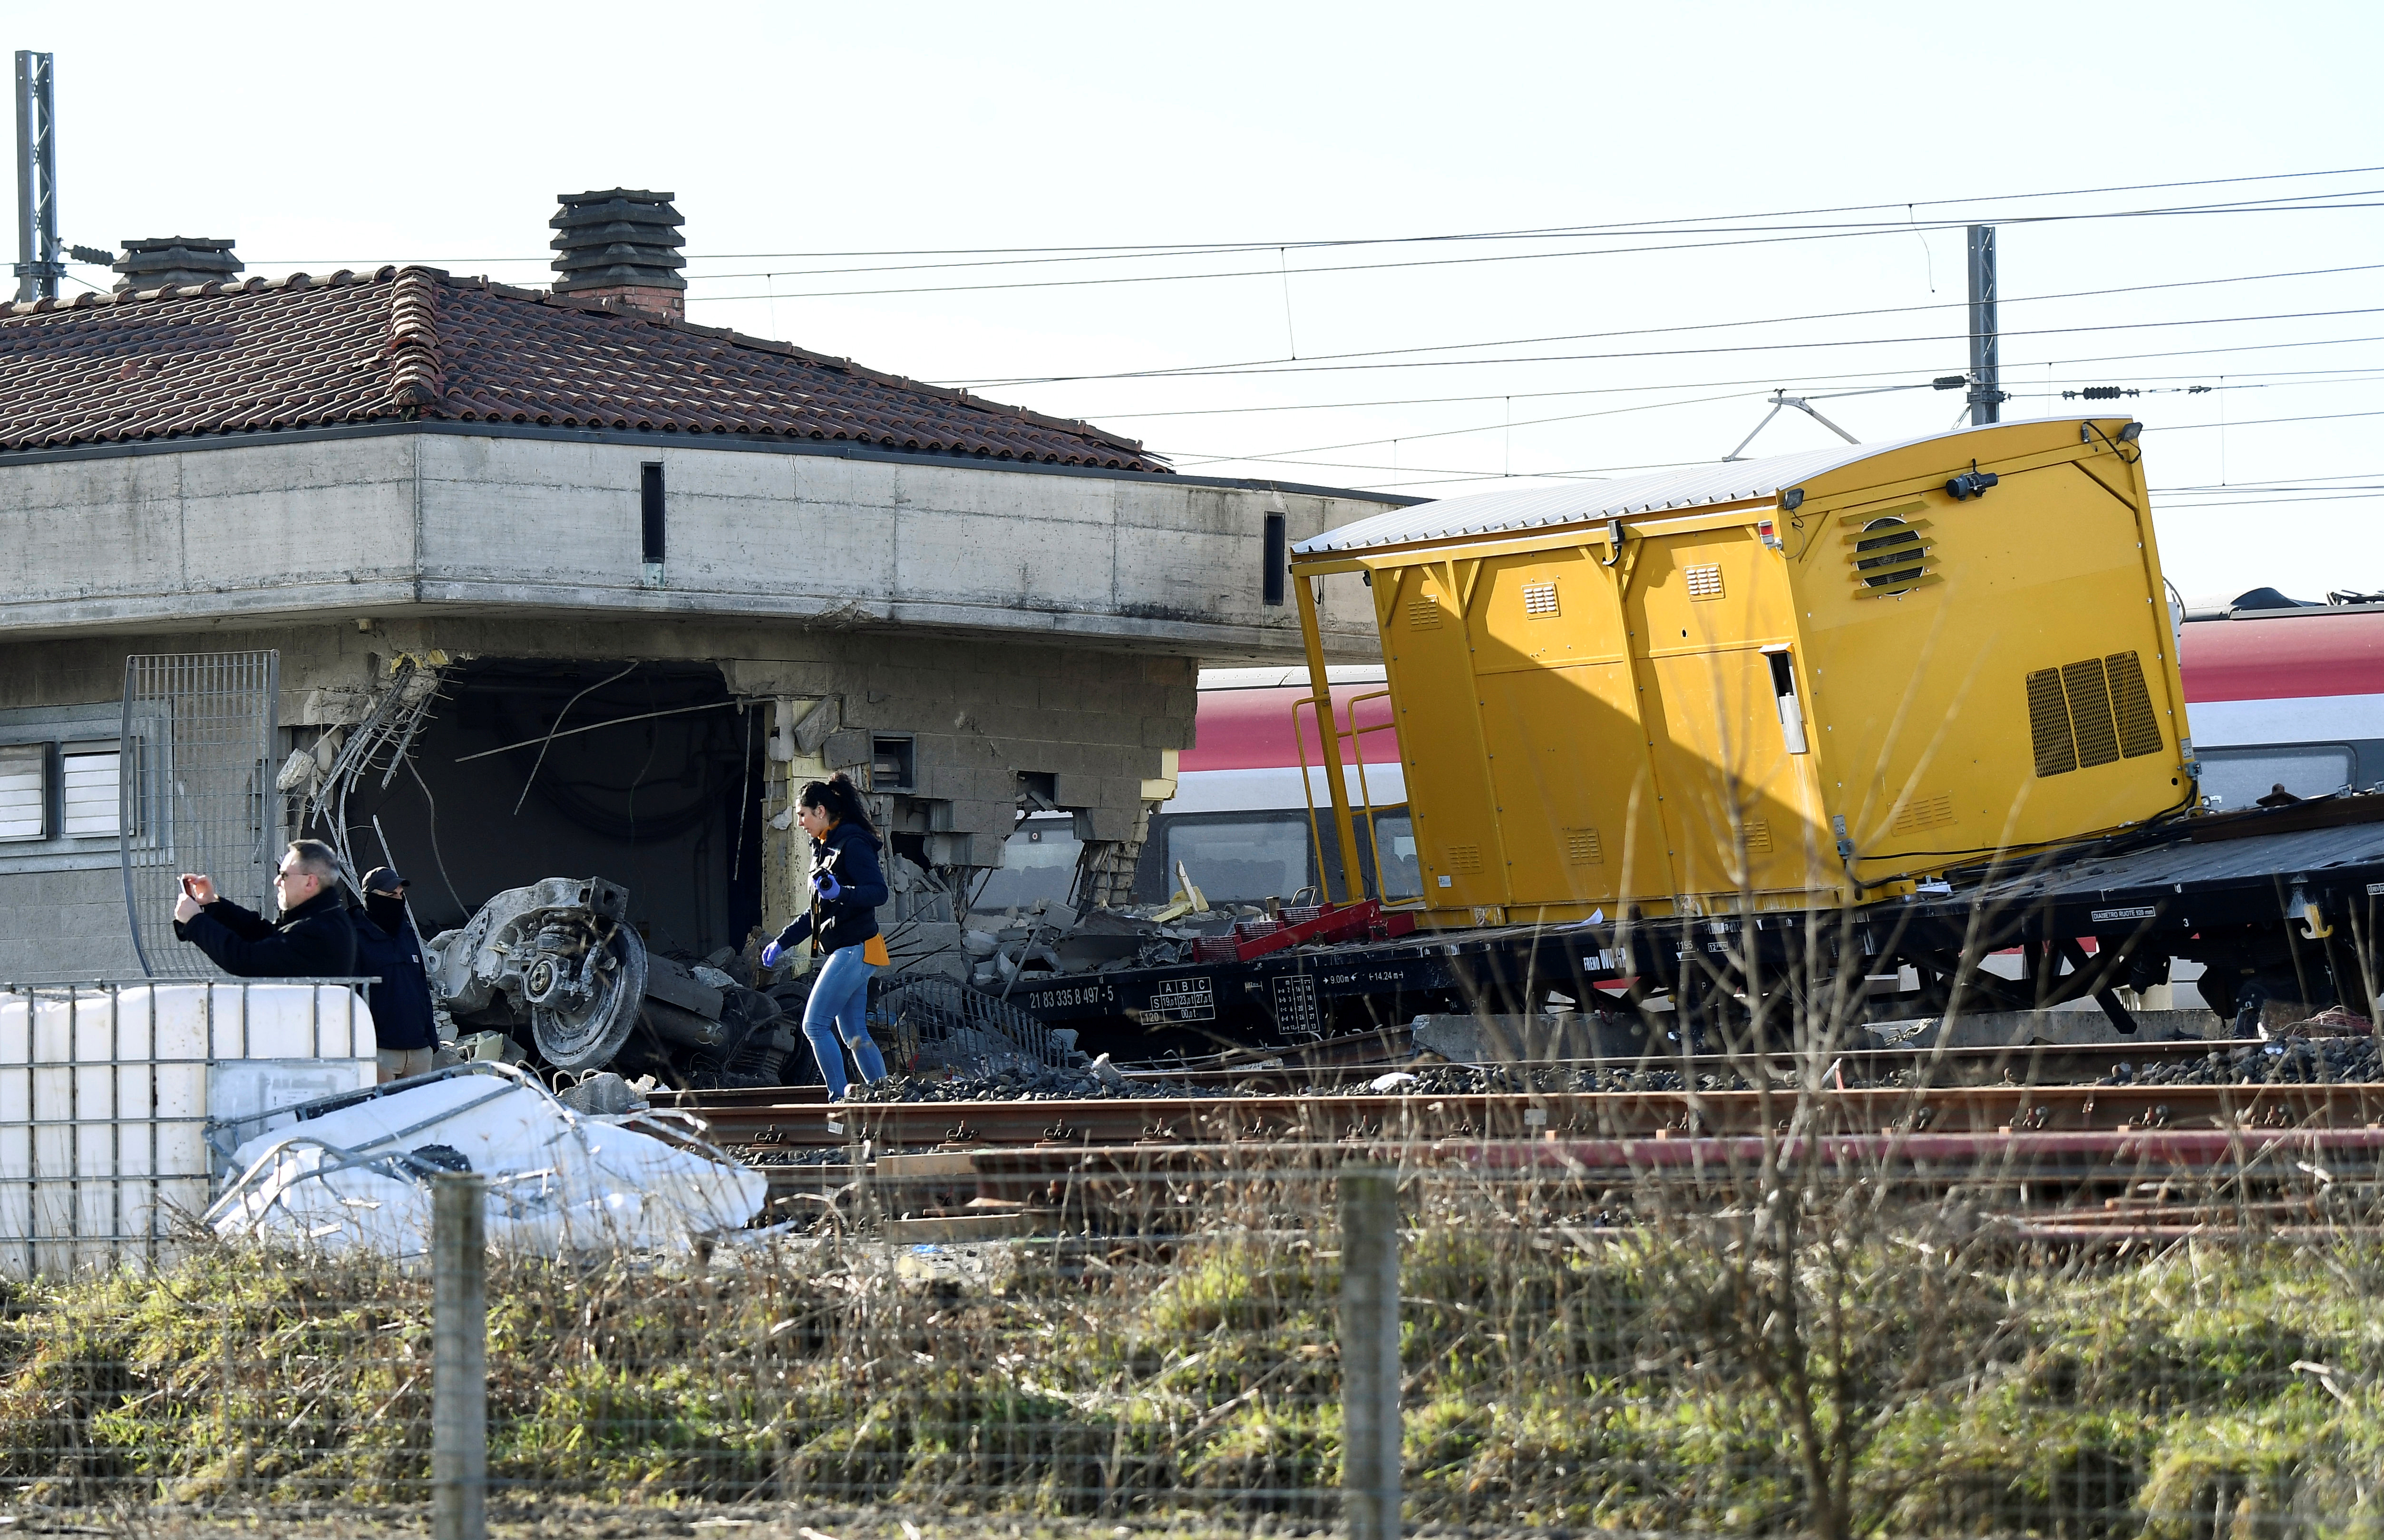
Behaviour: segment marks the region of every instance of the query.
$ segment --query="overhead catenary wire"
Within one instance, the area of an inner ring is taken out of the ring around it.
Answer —
[[[939,381],[957,388],[993,388],[1146,379],[1182,379],[1227,374],[1288,363],[1316,366],[1353,360],[1497,347],[1509,347],[1848,319],[1967,308],[1967,301],[1945,302],[1661,326],[1355,351],[1310,355],[1305,359],[1249,359],[1213,365],[1194,365],[1108,373]],[[2384,270],[2381,263],[2118,286],[2001,299],[2001,306],[2238,283],[2332,276]]]
[[[1179,467],[1251,460],[1266,460],[1395,441],[1482,434],[1519,427],[1532,427],[1745,399],[1768,399],[1760,392],[1735,391],[1725,393],[1516,421],[1475,423],[1460,428],[1426,431],[1404,431],[1398,434],[1277,451],[1263,455],[1178,453],[1174,458]],[[2321,385],[2384,383],[2384,380],[2284,380],[2236,385],[2233,389],[2286,389]],[[1872,394],[1937,388],[1933,379],[1835,392],[1841,395]],[[2039,399],[2043,392],[2006,392],[2007,399]]]
[[[1864,238],[1907,233],[1910,227],[1898,223],[1881,223],[1852,229],[1828,229],[1743,235],[1736,238],[1558,252],[1507,253],[1479,256],[1418,258],[1401,261],[1308,267],[1291,271],[1300,276],[1397,271],[1423,268],[1673,253]],[[750,294],[689,295],[687,303],[722,303],[773,297],[780,299],[843,299],[931,293],[970,293],[1215,280],[1277,276],[1274,269],[1239,268],[1226,271],[1037,279],[968,285],[920,285]],[[2287,212],[2328,212],[2384,207],[2374,196],[2384,189],[2365,189],[2342,195],[2368,201],[2281,205],[2263,200],[2258,206],[2216,206],[2114,211],[2092,214],[2018,216],[2001,222],[2009,225],[2077,222],[2117,218],[2202,217]],[[1964,229],[1959,221],[1925,227],[1931,230]]]
[[[1757,218],[1782,218],[1924,206],[1931,207],[2293,180],[2384,172],[2384,165],[2377,165],[2103,186],[1945,197],[1720,215],[1682,216],[1666,219],[1611,221],[1600,226],[1561,226],[1508,230],[1381,237],[1272,238],[1228,242],[1179,242],[1056,246],[945,248],[881,248],[809,252],[776,251],[703,254],[706,260],[819,260],[868,256],[1000,255],[1054,253],[1114,254],[1224,251],[1508,238],[1532,238],[1585,229],[1660,229],[1682,224],[1718,223]],[[414,259],[422,262],[552,262],[552,253],[519,255],[427,256]],[[251,258],[276,266],[295,262],[354,265],[366,258]]]
[[[1590,478],[1609,477],[1620,473],[1681,468],[1716,464],[1710,457],[1528,472],[1511,478],[1518,480]],[[1442,467],[1389,466],[1374,463],[1281,461],[1276,463],[1313,466],[1322,468],[1423,470],[1433,477],[1450,481],[1477,481],[1509,479],[1495,472]],[[2371,412],[2314,415],[2236,421],[2228,426],[2235,428],[2384,416],[2384,409]],[[2189,431],[2215,428],[2217,424],[2178,424],[2146,428],[2146,433]],[[1406,480],[1367,484],[1352,491],[1388,490],[1395,487],[1435,484],[1432,481]]]
[[[1520,401],[1595,395],[1642,393],[1664,390],[1715,389],[1735,386],[1775,386],[1782,377],[1772,375],[1724,380],[1673,381],[1658,384],[1585,387],[1532,391],[1492,391],[1422,397],[1383,398],[1355,401],[1280,403],[1269,404],[1099,413],[1103,422],[1180,417],[1260,415],[1285,412],[1357,409],[1511,400]],[[2264,380],[2306,375],[2343,376],[2343,382],[2359,383],[2358,375],[2384,375],[2384,366],[2366,367],[2348,366],[2324,369],[2267,371],[2232,378]],[[1797,377],[1808,386],[1876,379],[1912,373],[1909,369],[1881,370]],[[2201,375],[2139,377],[2140,382],[2199,379]],[[2030,368],[2062,366],[2061,361],[2041,361],[2026,366]]]

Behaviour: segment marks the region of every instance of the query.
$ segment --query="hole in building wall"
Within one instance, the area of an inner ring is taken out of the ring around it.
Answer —
[[[462,925],[493,894],[552,876],[602,876],[629,889],[631,921],[657,952],[700,958],[741,945],[761,920],[765,720],[730,697],[717,666],[704,664],[492,660],[466,662],[445,671],[441,702],[408,754],[416,775],[401,767],[385,790],[368,776],[347,805],[351,842],[361,862],[381,859],[371,821],[378,815],[426,934]]]

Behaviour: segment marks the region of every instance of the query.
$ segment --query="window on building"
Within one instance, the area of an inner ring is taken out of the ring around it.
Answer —
[[[0,747],[0,841],[15,842],[40,841],[49,838],[48,805],[48,746],[42,744]]]
[[[116,838],[119,831],[121,801],[119,748],[118,744],[68,744],[62,752],[60,832],[64,838]]]
[[[1025,908],[1039,900],[1054,906],[1067,902],[1082,847],[1074,831],[1074,819],[1068,814],[1044,814],[1025,819],[1005,842],[1003,865],[987,875],[970,907],[974,914],[997,916],[1010,910]]]
[[[0,709],[0,873],[74,870],[114,864],[118,862],[122,784],[119,745],[122,707],[115,702]]]
[[[873,738],[871,790],[913,790],[916,784],[915,740],[910,737],[881,737]]]

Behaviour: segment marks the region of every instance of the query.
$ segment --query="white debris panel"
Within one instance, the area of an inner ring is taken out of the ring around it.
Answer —
[[[402,1257],[428,1253],[431,1223],[431,1180],[439,1171],[467,1168],[488,1181],[487,1237],[492,1247],[539,1254],[618,1249],[685,1249],[696,1237],[744,1226],[761,1211],[767,1186],[761,1173],[638,1129],[639,1114],[611,1119],[575,1112],[529,1077],[502,1066],[482,1065],[479,1073],[455,1074],[383,1095],[252,1138],[234,1153],[234,1179],[208,1212],[207,1221],[222,1237],[282,1240],[336,1250],[363,1248]]]

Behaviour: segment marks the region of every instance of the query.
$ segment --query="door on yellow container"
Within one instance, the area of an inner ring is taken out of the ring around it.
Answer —
[[[1591,550],[1579,547],[1483,561],[1469,609],[1483,736],[1514,905],[1605,905],[1625,898],[1670,896],[1671,887],[1614,578]]]
[[[1484,755],[1466,613],[1467,590],[1479,564],[1455,562],[1373,571],[1372,581],[1387,678],[1393,692],[1418,864],[1425,903],[1434,908],[1504,905],[1509,900],[1493,791]]]
[[[1681,894],[1697,895],[1807,890],[1828,883],[1834,869],[1834,840],[1818,823],[1812,753],[1802,708],[1808,692],[1793,647],[1793,602],[1783,564],[1747,529],[1734,528],[1646,539],[1633,555],[1629,593],[1633,648],[1642,661],[1645,707],[1663,825]]]

